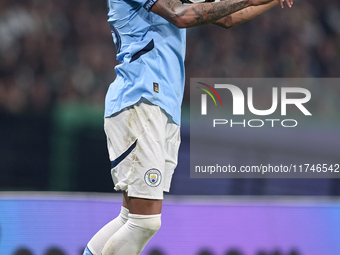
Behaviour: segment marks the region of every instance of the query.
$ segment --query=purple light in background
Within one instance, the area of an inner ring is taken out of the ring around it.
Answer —
[[[231,249],[237,249],[245,255],[256,255],[258,251],[272,252],[278,249],[283,254],[287,254],[294,249],[301,255],[338,255],[340,251],[340,207],[339,203],[328,204],[322,203],[316,203],[300,206],[287,200],[280,204],[273,200],[262,201],[250,200],[240,203],[235,200],[223,203],[204,200],[180,200],[165,200],[162,216],[162,228],[150,242],[142,255],[148,255],[152,249],[158,248],[168,255],[196,255],[202,249],[206,248],[212,251],[217,255],[223,255]],[[96,231],[119,213],[121,203],[120,199],[110,199],[106,197],[66,196],[57,197],[53,196],[29,197],[24,198],[15,196],[0,200],[0,225],[1,229],[0,250],[4,254],[12,255],[18,247],[27,247],[36,255],[44,255],[47,249],[53,247],[58,247],[70,255],[77,255]]]

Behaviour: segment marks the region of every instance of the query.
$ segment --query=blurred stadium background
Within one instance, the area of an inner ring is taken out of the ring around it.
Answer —
[[[111,202],[104,193],[113,191],[103,125],[103,109],[106,90],[115,77],[114,68],[116,64],[114,46],[106,19],[106,4],[104,0],[16,0],[0,0],[0,192],[0,253],[6,255],[43,254],[43,248],[27,253],[28,239],[24,239],[25,232],[17,239],[13,238],[11,246],[4,241],[6,222],[19,227],[24,220],[16,218],[12,211],[5,211],[11,201],[28,201],[31,194],[34,203],[40,200],[36,194],[29,193],[12,194],[7,192],[20,191],[25,192],[32,191],[103,192],[89,198],[85,193],[79,197],[63,195],[58,200],[77,201],[83,199],[90,209],[98,199]],[[187,85],[190,77],[298,77],[335,78],[340,76],[340,4],[339,0],[311,1],[296,0],[292,10],[276,8],[250,22],[227,31],[211,25],[188,29],[186,63]],[[237,179],[227,180],[189,179],[189,95],[187,86],[183,103],[182,138],[178,167],[174,177],[171,191],[174,201],[181,200],[183,195],[216,196],[204,198],[204,202],[223,196],[262,196],[274,200],[271,195],[288,196],[293,202],[295,196],[308,196],[308,201],[325,202],[334,209],[330,214],[340,216],[339,209],[340,182],[336,179],[283,179],[279,180]],[[330,129],[339,132],[340,86],[315,91],[323,103],[312,107],[319,120],[324,116],[331,116],[335,123],[318,127],[321,134]],[[312,255],[321,253],[299,253],[299,249],[283,250],[274,245],[269,251],[259,251],[255,254],[287,254]],[[90,226],[83,241],[111,216],[107,216],[94,227]],[[222,254],[221,250],[197,249],[196,254]],[[53,248],[49,255],[66,254],[77,255],[82,253],[71,251],[64,253]],[[33,217],[37,205],[27,204],[28,216]],[[238,247],[229,249],[229,255],[245,254]],[[330,149],[329,154],[339,162],[340,155]],[[163,253],[161,249],[147,254],[192,254],[186,253]],[[113,195],[114,211],[119,207]],[[340,255],[340,246],[338,252],[321,254]],[[194,198],[185,198],[186,202],[190,204]],[[69,211],[65,210],[63,217],[68,218]],[[240,160],[245,160],[241,153],[237,154]],[[227,206],[239,203],[233,200]],[[174,206],[177,202],[171,202],[168,207]],[[14,227],[12,235],[18,236]],[[14,205],[14,213],[20,207]],[[53,195],[47,199],[57,200]],[[89,217],[97,212],[93,209]],[[83,225],[92,223],[84,220]],[[246,200],[251,204],[253,199]],[[291,200],[280,200],[284,203]],[[40,231],[45,232],[42,225]]]

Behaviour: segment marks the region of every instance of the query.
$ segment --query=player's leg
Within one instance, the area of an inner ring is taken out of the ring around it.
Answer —
[[[124,191],[125,200],[130,212],[128,221],[120,230],[115,233],[104,247],[102,255],[123,255],[127,254],[132,255],[140,254],[147,243],[156,233],[160,227],[161,221],[162,199],[147,199],[130,196]],[[158,173],[156,169],[153,171],[148,171],[145,173],[150,173],[148,178],[144,177],[144,184],[144,189],[148,189],[150,194],[157,196],[157,193],[154,193],[154,188],[158,187],[160,189],[156,192],[169,192],[173,172],[177,165],[179,145],[180,145],[180,133],[179,126],[172,122],[170,118],[163,113],[162,112],[163,120],[166,124],[164,130],[162,147],[164,164],[162,173]],[[160,176],[154,179],[153,173]],[[160,182],[159,178],[163,178]],[[145,143],[141,142],[142,146]],[[142,195],[147,197],[147,194]]]
[[[134,197],[129,197],[127,192],[123,192],[124,197],[124,201],[129,209],[129,213],[132,214],[150,215],[155,214],[160,214],[162,209],[162,199],[146,199]]]
[[[169,192],[170,190],[171,182],[174,171],[177,166],[178,160],[178,154],[181,141],[180,133],[180,129],[178,125],[174,123],[170,118],[166,126],[166,133],[165,154],[165,165],[164,180],[163,191],[165,192]]]
[[[113,161],[112,176],[115,183],[115,189],[120,189],[124,191],[126,202],[130,212],[128,220],[125,225],[116,232],[109,240],[104,247],[101,255],[135,255],[140,254],[146,244],[158,230],[161,224],[161,213],[164,183],[163,179],[165,166],[165,151],[164,151],[166,139],[165,129],[168,118],[161,109],[157,106],[142,102],[134,106],[124,113],[120,114],[115,118],[105,119],[105,130],[109,139],[109,147],[110,157]],[[125,149],[120,153],[115,153],[110,147],[115,148],[117,143],[124,144]],[[125,134],[121,136],[117,135],[124,129]],[[124,123],[123,128],[119,127],[120,123]],[[121,141],[117,141],[120,137],[124,137]]]
[[[145,246],[156,233],[159,229],[161,225],[161,216],[162,200],[142,199],[143,198],[128,197],[125,192],[128,206],[130,210],[129,218],[126,224],[112,236],[103,248],[102,255],[123,255],[127,254],[132,255],[136,255],[141,253]]]
[[[84,255],[100,255],[105,244],[115,232],[116,232],[127,222],[128,218],[129,210],[125,207],[122,206],[121,209],[120,214],[114,219],[107,224],[96,233],[89,242],[84,252]]]

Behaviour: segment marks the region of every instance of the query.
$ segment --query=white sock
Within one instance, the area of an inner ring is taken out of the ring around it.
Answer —
[[[124,207],[121,207],[121,211],[117,218],[116,218],[107,224],[95,234],[89,242],[87,246],[93,255],[100,255],[105,244],[110,238],[111,236],[115,233],[127,222],[128,218],[129,210]]]
[[[105,245],[102,251],[102,255],[137,255],[141,253],[145,246],[148,242],[156,233],[159,229],[161,225],[161,214],[153,215],[145,215],[129,214],[129,218],[125,225],[116,232],[109,240]]]

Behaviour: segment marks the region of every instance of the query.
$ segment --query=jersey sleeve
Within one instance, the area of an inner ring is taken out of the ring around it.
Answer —
[[[145,3],[143,5],[144,9],[145,9],[149,12],[151,8],[158,0],[142,0],[143,2],[145,1]],[[140,1],[140,0],[136,0],[139,1]]]

